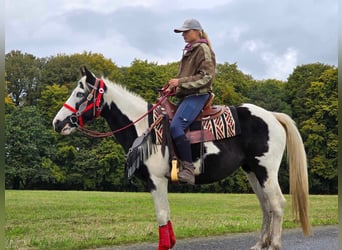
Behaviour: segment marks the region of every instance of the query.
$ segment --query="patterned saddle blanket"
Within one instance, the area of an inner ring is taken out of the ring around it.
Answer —
[[[236,110],[234,106],[212,106],[207,109],[201,112],[197,118],[186,132],[186,135],[190,142],[192,144],[209,141],[220,140],[227,138],[233,137],[239,135],[241,132],[239,121]],[[153,110],[150,120],[151,124],[158,119],[160,115],[164,115],[168,118],[168,122],[162,122],[158,123],[153,127],[152,134],[152,139],[154,143],[162,145],[163,141],[164,143],[163,136],[165,135],[164,126],[168,126],[174,116],[171,114],[175,112],[176,107],[168,101],[167,102],[166,106],[171,104],[172,108],[165,108],[165,103],[163,106],[163,103]]]

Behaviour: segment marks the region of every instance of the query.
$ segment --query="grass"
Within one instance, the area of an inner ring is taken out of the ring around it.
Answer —
[[[86,249],[114,245],[121,245],[142,242],[156,242],[158,238],[158,226],[155,219],[155,214],[152,199],[150,193],[122,193],[100,192],[58,191],[6,191],[6,219],[5,234],[7,241],[6,249],[20,249],[25,250],[46,249],[63,249],[67,250]],[[171,215],[176,235],[178,239],[184,238],[226,234],[240,232],[255,232],[260,230],[261,222],[261,210],[254,194],[170,194],[169,198],[171,209]],[[338,224],[338,195],[310,195],[310,219],[313,226]],[[284,220],[283,228],[293,228],[299,226],[292,219],[289,195],[286,196],[287,204]]]

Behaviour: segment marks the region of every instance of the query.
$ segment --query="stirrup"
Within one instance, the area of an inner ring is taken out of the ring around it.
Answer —
[[[174,182],[178,182],[178,174],[179,170],[178,165],[178,160],[176,159],[174,159],[170,162],[172,163],[171,176],[171,181]]]

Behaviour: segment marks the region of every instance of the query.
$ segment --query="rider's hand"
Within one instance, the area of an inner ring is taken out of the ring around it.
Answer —
[[[175,78],[174,78],[170,80],[169,80],[168,84],[170,84],[168,85],[172,87],[172,88],[180,86],[179,85],[179,79]]]
[[[163,96],[164,95],[168,95],[173,91],[175,91],[175,88],[178,87],[179,83],[179,79],[171,79],[162,89]]]
[[[171,87],[165,87],[167,88],[162,88],[162,94],[166,96],[167,95],[169,95],[172,90],[172,89],[169,88]]]

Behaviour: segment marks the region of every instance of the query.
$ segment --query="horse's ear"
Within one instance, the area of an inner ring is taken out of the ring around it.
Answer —
[[[86,76],[86,82],[92,84],[92,85],[95,84],[96,78],[94,74],[88,70],[86,66],[82,66],[84,67],[81,67],[81,72],[82,76]]]
[[[86,75],[86,70],[85,72],[86,67],[84,66],[82,67],[80,67],[81,75],[84,76]]]

